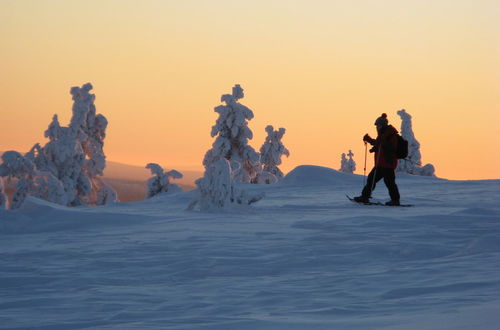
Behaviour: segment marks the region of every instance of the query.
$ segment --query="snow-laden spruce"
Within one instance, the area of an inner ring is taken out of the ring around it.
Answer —
[[[353,158],[354,155],[350,149],[347,155],[350,158],[347,158],[345,153],[342,153],[341,158],[341,165],[340,170],[341,172],[353,174],[356,169],[356,164]]]
[[[231,163],[223,157],[218,157],[215,161],[210,164],[205,166],[204,176],[195,182],[198,188],[197,194],[188,206],[188,210],[193,210],[197,205],[200,211],[209,211],[224,208],[234,204],[242,204],[247,205],[255,202],[261,199],[265,195],[262,193],[249,193],[241,187],[246,183],[237,182],[234,177],[235,173],[240,173],[240,163],[235,161]]]
[[[347,161],[348,161],[346,157],[346,155],[347,154],[343,153],[341,155],[341,165],[339,171],[341,172],[345,172],[343,173],[347,172]]]
[[[183,177],[182,173],[175,170],[167,171],[166,173],[162,167],[155,163],[147,163],[146,168],[150,169],[152,175],[155,175],[147,180],[147,198],[150,198],[161,193],[169,193],[183,191],[178,185],[170,183],[170,178],[175,179],[179,179]]]
[[[39,144],[35,144],[25,157],[34,163],[37,169],[51,173],[56,179],[60,181],[65,192],[65,201],[62,205],[74,206],[86,204],[84,197],[90,194],[91,188],[91,183],[89,179],[85,174],[83,170],[85,159],[85,154],[78,138],[78,132],[69,127],[64,127],[60,126],[57,115],[54,115],[53,119],[45,133],[45,137],[49,138],[49,142],[42,148]],[[48,199],[48,196],[41,196],[42,199]]]
[[[239,85],[235,85],[232,90],[232,94],[223,94],[220,100],[226,104],[215,107],[214,111],[218,113],[219,115],[214,126],[212,125],[211,136],[216,138],[212,146],[212,149],[208,150],[204,157],[203,164],[206,169],[219,160],[220,157],[227,159],[230,163],[237,162],[241,164],[238,170],[233,173],[233,177],[236,181],[243,182],[251,182],[256,176],[260,169],[260,155],[248,144],[248,140],[253,139],[253,134],[248,125],[248,121],[254,117],[252,110],[237,101],[244,97],[243,89]]]
[[[50,141],[42,147],[37,142],[25,156],[13,151],[4,158],[4,171],[0,175],[18,179],[11,207],[15,208],[20,206],[26,195],[30,195],[59,204],[70,206],[106,204],[117,200],[116,192],[100,178],[106,165],[103,148],[107,121],[103,115],[97,114],[94,102],[96,95],[89,93],[93,86],[89,82],[81,87],[73,87],[70,91],[74,102],[72,108],[73,112],[69,127],[60,126],[58,115],[54,115],[45,135]]]
[[[420,149],[420,144],[415,137],[413,132],[412,125],[412,116],[403,109],[396,112],[400,117],[402,121],[401,126],[401,135],[404,139],[408,141],[408,156],[404,159],[399,160],[398,164],[397,171],[411,174],[415,175],[428,176],[435,176],[435,167],[431,164],[422,165]]]
[[[248,120],[253,119],[253,112],[237,101],[245,96],[240,85],[235,85],[232,90],[232,95],[226,94],[220,98],[226,105],[217,106],[214,110],[219,116],[211,131],[211,136],[216,138],[211,149],[206,152],[203,162],[205,169],[204,176],[195,182],[198,188],[197,193],[187,208],[192,211],[196,206],[202,211],[224,208],[232,204],[250,204],[259,200],[264,196],[260,194],[249,194],[239,186],[250,182],[256,178],[257,174],[261,172],[260,155],[247,143],[254,136],[248,126]]]
[[[0,209],[7,209],[8,207],[8,201],[6,193],[5,194],[4,183],[2,178],[0,175]]]
[[[94,104],[95,99],[95,95],[88,92],[94,87],[88,82],[81,87],[75,87],[71,88],[71,93],[74,101],[73,108],[73,114],[69,128],[76,132],[85,155],[85,160],[83,164],[83,171],[91,183],[90,195],[85,196],[85,204],[90,205],[101,205],[117,201],[117,195],[113,188],[104,182],[101,177],[106,166],[106,158],[103,150],[105,133],[108,123],[107,119],[101,114],[96,114],[96,108]]]
[[[260,149],[262,168],[262,172],[258,174],[256,181],[258,183],[274,183],[283,178],[284,174],[278,167],[282,162],[281,159],[283,155],[289,157],[290,154],[288,150],[281,141],[286,131],[285,128],[280,128],[276,131],[272,125],[268,125],[265,129],[267,136],[264,143]]]
[[[39,171],[31,159],[16,151],[7,151],[2,156],[2,163],[0,166],[0,177],[7,177],[8,181],[13,180],[17,181],[14,188],[14,193],[12,197],[10,208],[13,209],[19,208],[27,196],[29,195],[52,202],[59,204],[66,205],[67,201],[67,195],[61,182],[53,175],[47,171]]]

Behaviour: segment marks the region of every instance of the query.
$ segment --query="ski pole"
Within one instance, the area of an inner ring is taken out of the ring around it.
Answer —
[[[363,185],[366,185],[366,172],[367,156],[367,143],[366,141],[364,142],[365,146],[365,150],[364,167],[364,178]]]

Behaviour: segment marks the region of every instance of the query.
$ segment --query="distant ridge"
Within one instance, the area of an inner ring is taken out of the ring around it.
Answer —
[[[146,194],[147,186],[146,181],[152,176],[149,170],[144,167],[132,165],[111,161],[106,161],[106,167],[104,171],[103,179],[117,191],[119,200],[123,202],[142,200],[146,199]],[[182,168],[173,168],[164,168],[167,170],[176,169],[184,175],[183,179],[172,180],[172,183],[179,185],[184,191],[187,191],[195,189],[195,180],[203,176],[203,171],[183,171]],[[6,183],[6,191],[9,196],[13,193],[13,182],[9,183]],[[6,151],[0,151],[0,157],[4,152]]]
[[[126,164],[118,162],[110,161],[106,161],[106,167],[104,171],[104,177],[107,178],[123,179],[134,180],[146,180],[151,177],[151,172],[144,167],[133,165]],[[175,180],[176,183],[188,184],[194,186],[194,181],[199,178],[203,176],[203,171],[184,170],[180,167],[166,167],[165,170],[169,170],[173,169],[177,170],[182,173],[184,177],[181,179]]]
[[[147,186],[146,181],[152,176],[149,170],[144,167],[132,165],[111,161],[107,161],[103,179],[116,190],[120,201],[124,202],[142,200],[146,199],[146,192]],[[203,176],[203,172],[199,171],[183,171],[182,168],[165,168],[165,170],[175,169],[179,171],[183,174],[183,178],[171,181],[172,183],[177,184],[185,191],[187,191],[195,189],[195,180]]]

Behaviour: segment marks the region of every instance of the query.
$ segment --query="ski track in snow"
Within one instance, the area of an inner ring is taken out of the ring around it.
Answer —
[[[417,205],[409,208],[356,205],[347,200],[344,194],[357,195],[361,189],[362,177],[313,166],[302,166],[275,185],[250,185],[247,189],[266,192],[266,197],[255,205],[208,213],[185,211],[193,192],[159,196],[145,201],[97,207],[67,208],[30,198],[19,211],[0,211],[0,329],[110,329],[471,329],[497,329],[500,322],[500,180],[468,181],[452,181],[423,177],[400,176],[397,181],[404,202]],[[375,190],[374,198],[383,201],[388,197],[383,183]]]

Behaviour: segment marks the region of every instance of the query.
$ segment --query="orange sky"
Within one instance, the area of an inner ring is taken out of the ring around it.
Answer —
[[[421,0],[358,1],[308,0],[270,0],[129,1],[123,0],[47,1],[1,0],[0,5],[0,111],[1,115],[0,150],[26,151],[36,142],[46,143],[42,135],[56,112],[62,124],[67,124],[71,115],[70,87],[90,82],[94,85],[97,110],[109,120],[105,149],[109,160],[143,166],[149,162],[156,162],[167,168],[200,169],[203,155],[211,146],[210,130],[216,118],[213,108],[220,104],[220,97],[238,83],[245,89],[245,98],[240,101],[253,110],[256,117],[249,123],[255,137],[250,143],[257,151],[263,142],[267,124],[288,129],[283,141],[292,154],[281,166],[286,172],[303,163],[339,168],[341,153],[353,149],[360,174],[363,170],[364,148],[361,138],[366,132],[375,135],[373,121],[383,112],[388,113],[390,122],[399,130],[400,120],[395,111],[404,108],[413,116],[414,133],[421,144],[422,162],[435,164],[437,176],[453,179],[500,178],[500,19],[499,1]]]

